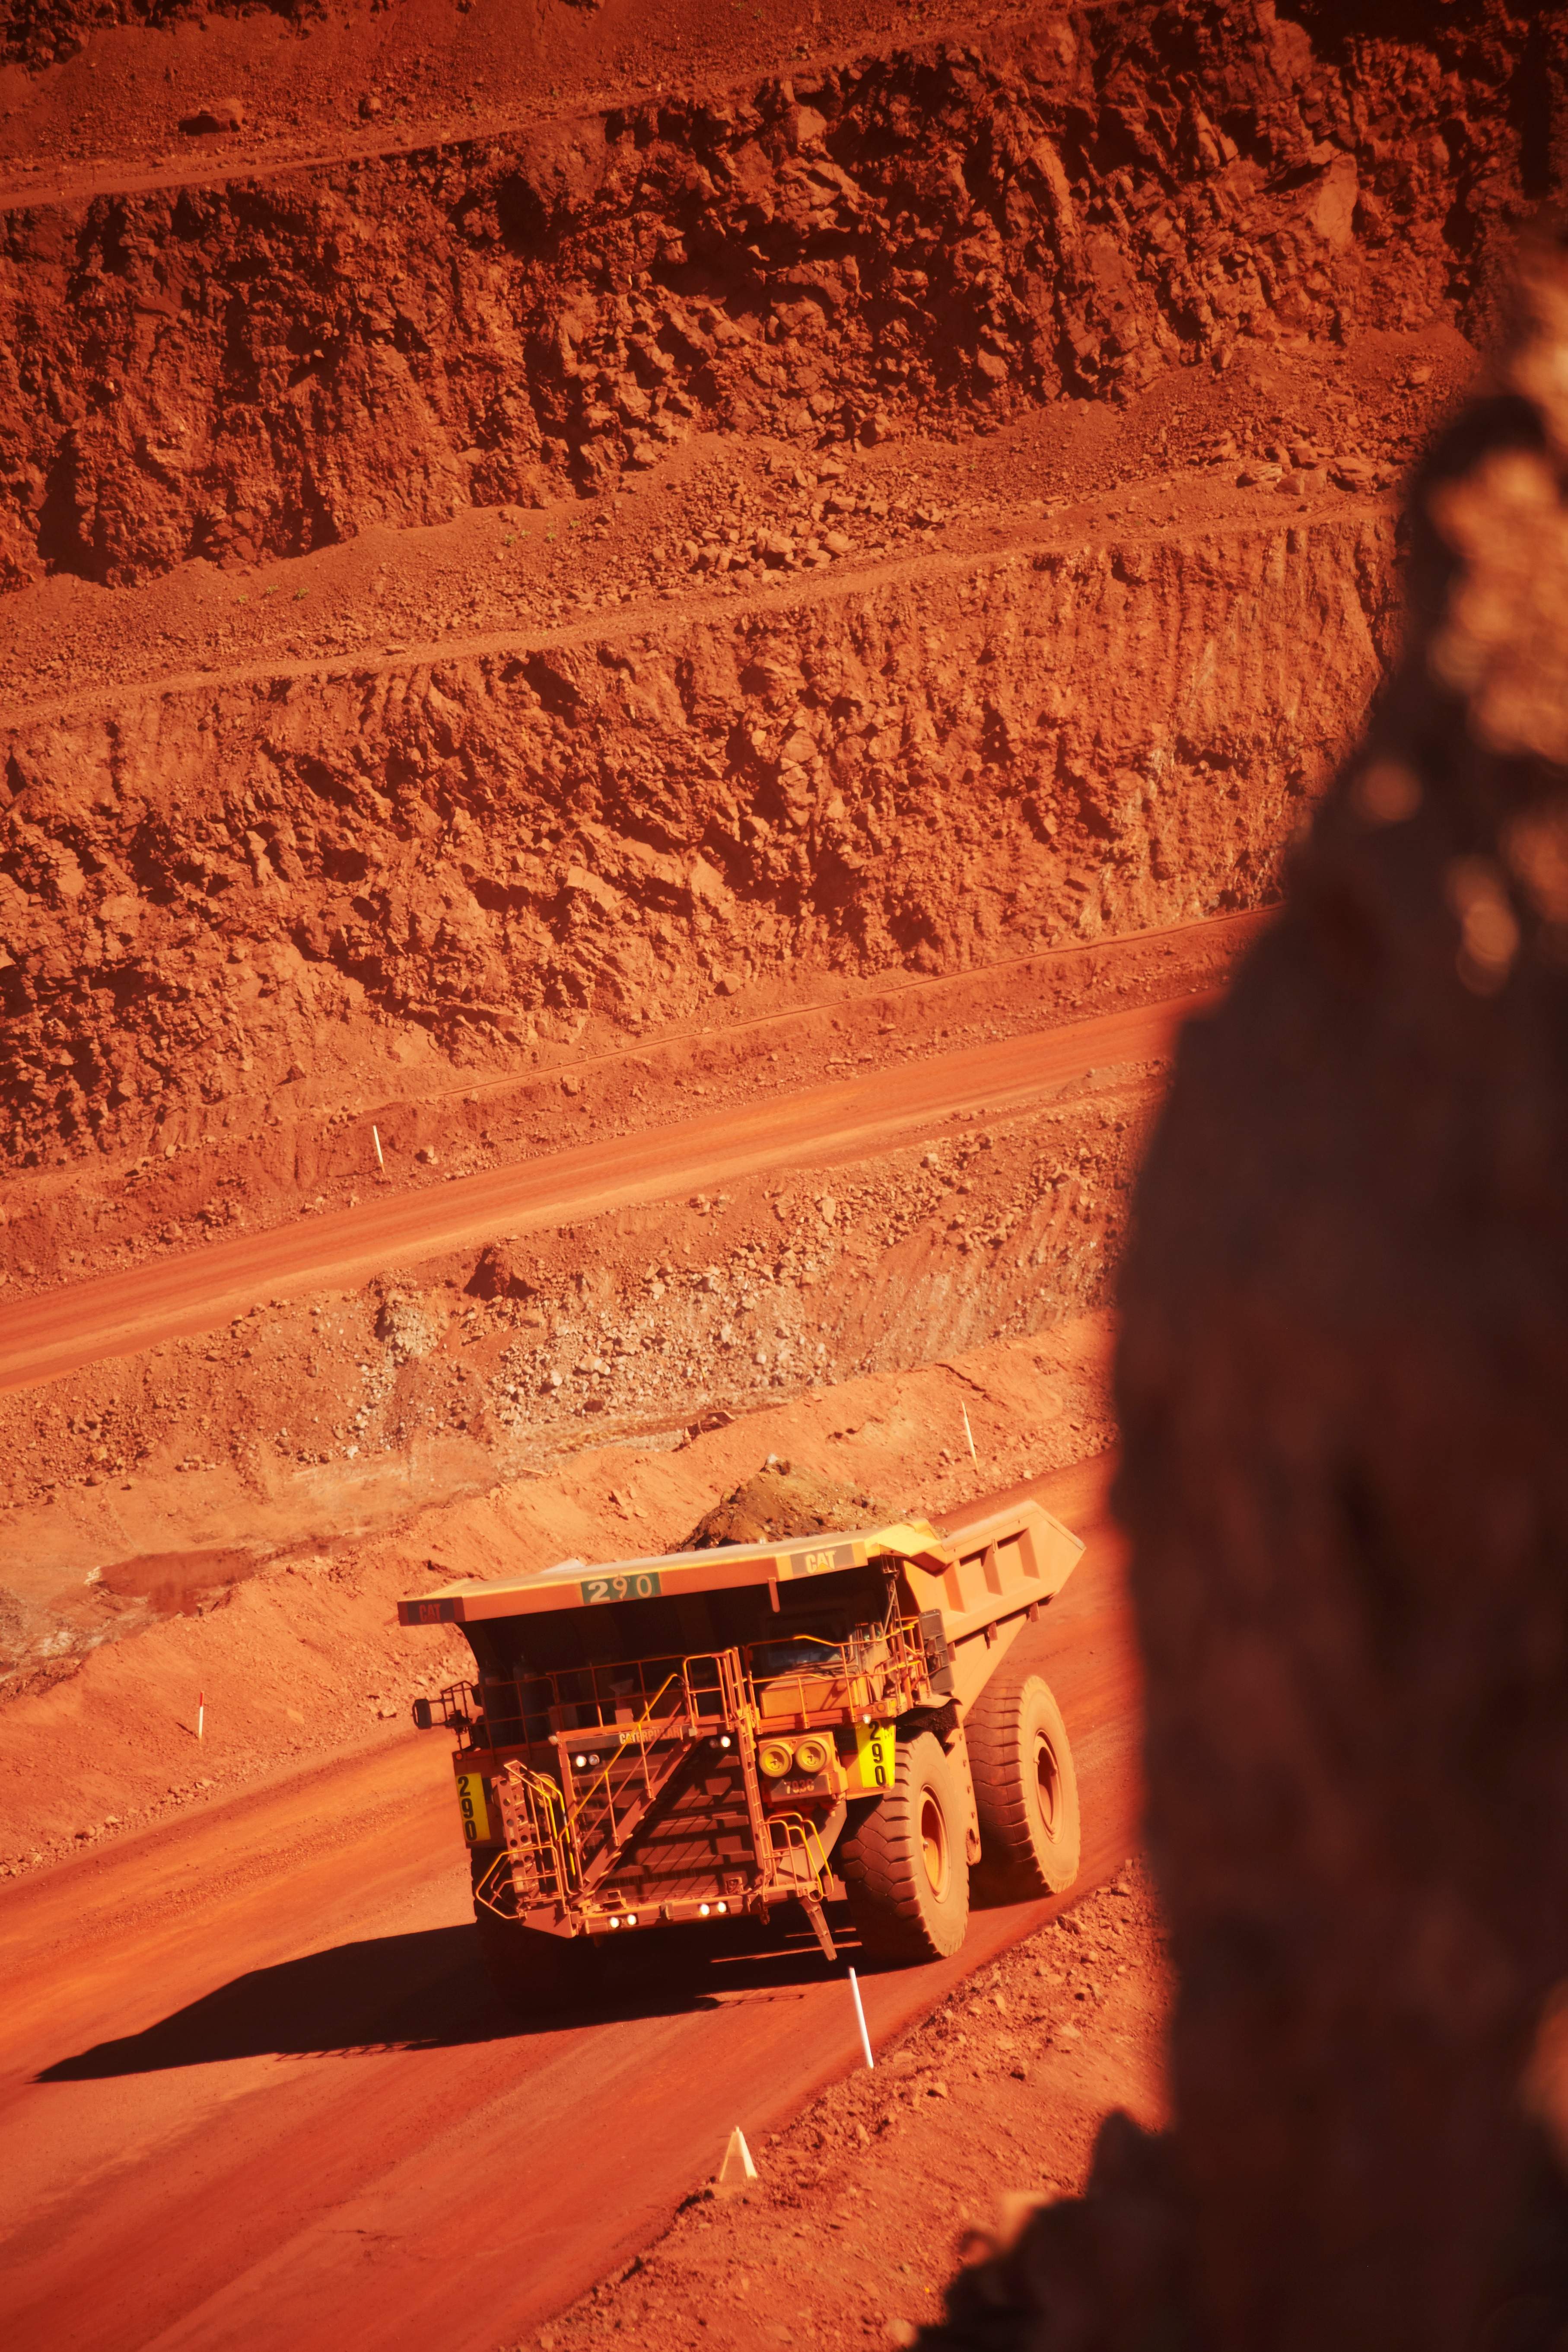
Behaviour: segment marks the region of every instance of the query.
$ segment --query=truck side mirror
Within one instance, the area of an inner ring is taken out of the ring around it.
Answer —
[[[414,1700],[412,1711],[414,1723],[418,1729],[426,1730],[436,1727],[432,1701],[425,1696]]]

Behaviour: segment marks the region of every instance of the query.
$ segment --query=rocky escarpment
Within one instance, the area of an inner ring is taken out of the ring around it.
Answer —
[[[1389,648],[1390,528],[1374,509],[1334,502],[1321,517],[1169,543],[1018,546],[979,565],[935,557],[890,576],[418,664],[331,664],[84,705],[14,730],[0,837],[4,1085],[14,1163],[91,1141],[132,1141],[173,1104],[264,1093],[321,1051],[333,1022],[367,1013],[440,1038],[522,1047],[591,1012],[638,1025],[793,974],[955,970],[1006,952],[1257,904],[1272,889],[1281,848],[1381,675]]]
[[[1226,362],[1241,339],[1344,338],[1362,328],[1485,318],[1495,242],[1553,179],[1565,33],[1473,0],[1419,25],[1319,5],[1302,25],[1216,5],[1106,9],[988,37],[985,56],[944,43],[700,100],[668,98],[488,139],[253,178],[16,208],[5,217],[0,290],[0,562],[13,583],[54,568],[123,584],[200,555],[240,562],[320,546],[378,522],[432,522],[462,507],[604,487],[705,425],[779,432],[808,444],[875,440],[945,418],[1001,416],[1066,395],[1120,398],[1164,366]]]

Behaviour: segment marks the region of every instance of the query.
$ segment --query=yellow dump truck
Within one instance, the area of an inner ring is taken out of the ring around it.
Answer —
[[[577,1560],[508,1580],[463,1581],[399,1602],[403,1624],[460,1626],[474,1652],[478,1676],[415,1704],[416,1724],[455,1730],[458,1805],[471,1859],[476,1918],[497,1989],[529,2011],[582,1993],[585,1944],[800,1904],[829,1959],[836,1954],[826,1906],[844,1901],[866,1954],[909,1962],[956,1952],[966,1934],[973,1864],[1020,1895],[1066,1890],[1079,1872],[1080,1825],[1076,1775],[1061,1714],[1042,1671],[1041,1612],[1063,1587],[1083,1546],[1032,1498],[949,1517],[778,1543],[731,1545],[591,1568]]]

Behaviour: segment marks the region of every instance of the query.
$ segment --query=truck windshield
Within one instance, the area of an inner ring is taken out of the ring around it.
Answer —
[[[844,1664],[844,1644],[804,1634],[752,1644],[748,1653],[754,1675],[771,1677],[801,1670],[826,1669]]]

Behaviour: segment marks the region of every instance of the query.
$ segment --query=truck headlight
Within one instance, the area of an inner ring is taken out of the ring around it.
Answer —
[[[796,1770],[805,1777],[815,1778],[826,1771],[834,1752],[830,1744],[820,1736],[811,1736],[797,1743],[794,1751],[794,1762]]]
[[[793,1759],[791,1748],[787,1742],[776,1739],[768,1739],[760,1744],[757,1753],[758,1767],[763,1774],[773,1779],[782,1778],[790,1772]]]

